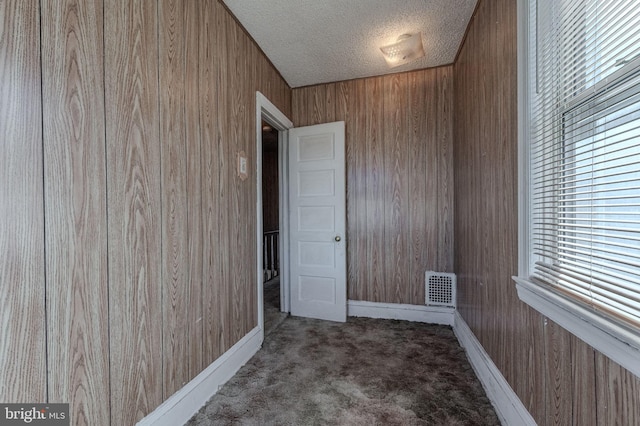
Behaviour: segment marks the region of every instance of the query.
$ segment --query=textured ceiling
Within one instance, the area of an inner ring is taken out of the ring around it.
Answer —
[[[257,42],[291,87],[297,87],[438,66],[452,63],[476,4],[475,0],[222,0]],[[426,56],[411,63],[395,68],[388,68],[379,47],[395,42],[401,34],[414,34],[422,31]]]

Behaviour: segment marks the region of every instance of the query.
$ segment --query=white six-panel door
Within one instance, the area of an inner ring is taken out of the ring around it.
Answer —
[[[290,129],[289,134],[289,157],[290,251],[291,315],[309,317],[342,322],[346,321],[346,252],[345,229],[346,216],[345,199],[345,152],[344,121]]]

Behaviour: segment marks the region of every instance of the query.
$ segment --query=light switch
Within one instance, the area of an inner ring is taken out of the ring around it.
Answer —
[[[237,175],[241,178],[239,179],[243,180],[247,179],[248,175],[248,161],[246,155],[244,151],[240,151],[237,155]]]

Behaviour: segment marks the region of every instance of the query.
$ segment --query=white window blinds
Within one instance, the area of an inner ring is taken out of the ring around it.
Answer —
[[[640,0],[539,0],[530,3],[529,36],[531,57],[529,61],[530,140],[530,241],[532,246],[531,271],[533,280],[553,287],[572,299],[627,326],[640,330]]]

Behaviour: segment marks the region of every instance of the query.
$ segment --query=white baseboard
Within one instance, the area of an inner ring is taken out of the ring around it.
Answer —
[[[500,420],[505,425],[536,425],[535,421],[484,349],[460,314],[457,311],[454,315],[454,322],[453,329],[462,347],[466,350],[468,358],[475,372],[493,405]]]
[[[376,303],[350,300],[348,304],[348,316],[404,320],[418,322],[451,325],[461,345],[466,351],[470,362],[494,407],[501,422],[506,425],[536,425],[535,421],[484,349],[459,313],[452,308],[399,304]],[[186,423],[218,390],[226,382],[259,350],[263,339],[262,329],[256,327],[224,354],[137,424],[137,426],[172,426]]]
[[[417,322],[447,325],[453,326],[454,315],[455,308],[402,304],[382,303],[348,300],[348,316],[357,317],[363,317],[385,319],[393,319]]]
[[[246,335],[238,342],[197,376],[165,401],[151,413],[137,423],[137,426],[172,426],[185,424],[218,390],[228,380],[259,350],[262,343],[262,329],[256,327]]]

